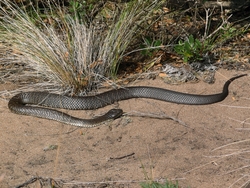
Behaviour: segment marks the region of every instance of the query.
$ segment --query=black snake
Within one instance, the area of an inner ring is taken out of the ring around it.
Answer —
[[[134,98],[149,98],[164,101],[181,104],[196,105],[201,105],[210,104],[222,101],[227,97],[228,93],[228,88],[231,82],[236,79],[248,75],[244,74],[232,78],[227,81],[224,85],[222,93],[215,94],[209,95],[200,95],[183,93],[160,88],[139,86],[133,87],[127,87],[109,91],[93,96],[75,97],[65,96],[44,92],[26,92],[20,93],[11,98],[8,104],[9,109],[13,112],[18,114],[35,116],[38,117],[55,120],[61,122],[72,125],[84,127],[95,127],[100,123],[109,119],[113,119],[117,118],[121,116],[123,112],[121,109],[113,109],[109,111],[104,115],[93,119],[80,119],[59,111],[47,108],[37,107],[37,106],[43,106],[55,108],[61,108],[73,110],[87,110],[100,108],[114,103],[118,101]],[[33,105],[38,105],[36,106],[31,106]]]

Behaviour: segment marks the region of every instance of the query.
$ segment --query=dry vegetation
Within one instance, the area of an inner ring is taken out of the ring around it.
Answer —
[[[0,37],[5,43],[5,47],[11,45],[11,49],[14,51],[15,59],[5,57],[9,62],[4,66],[9,67],[15,66],[17,62],[25,66],[26,71],[14,78],[16,80],[22,84],[27,81],[27,77],[30,79],[31,83],[25,86],[22,90],[37,90],[45,89],[55,91],[62,91],[72,94],[78,94],[100,87],[101,83],[115,77],[120,62],[127,47],[139,33],[138,26],[142,24],[145,20],[159,4],[156,2],[150,3],[146,1],[142,1],[134,2],[124,5],[120,8],[114,7],[112,10],[112,16],[107,27],[99,25],[99,26],[93,24],[87,25],[77,17],[69,14],[61,7],[52,1],[48,3],[47,8],[50,13],[46,18],[33,6],[30,6],[33,16],[31,17],[27,10],[19,8],[18,6],[5,0],[1,9],[1,27],[2,31]],[[34,80],[39,80],[35,84]]]
[[[233,15],[224,10],[223,6],[212,9],[196,2],[183,12],[177,9],[172,10],[167,7],[172,5],[161,1],[132,1],[127,3],[101,2],[90,1],[89,4],[79,3],[75,1],[62,1],[60,5],[55,1],[49,1],[42,3],[38,1],[31,3],[24,1],[13,3],[7,0],[1,3],[0,13],[1,17],[0,22],[0,39],[2,43],[2,51],[9,48],[13,52],[4,54],[1,56],[2,83],[13,82],[21,87],[11,93],[30,90],[46,90],[55,92],[80,95],[101,87],[104,82],[114,86],[119,67],[122,62],[130,61],[134,62],[134,70],[128,70],[140,73],[150,70],[155,65],[166,64],[168,59],[174,59],[172,61],[183,62],[175,56],[179,54],[185,61],[195,62],[199,61],[204,64],[212,61],[214,55],[212,50],[236,36],[248,31],[249,23],[237,29],[229,20]],[[175,48],[177,54],[173,52],[173,47],[177,42],[180,48]],[[195,41],[191,40],[194,35]]]

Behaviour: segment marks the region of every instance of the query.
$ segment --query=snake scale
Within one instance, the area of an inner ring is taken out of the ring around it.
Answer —
[[[26,92],[20,93],[11,98],[8,104],[9,109],[14,113],[25,115],[29,115],[44,118],[58,121],[64,123],[76,126],[87,127],[94,127],[104,121],[117,118],[121,116],[123,112],[121,109],[112,109],[102,116],[92,119],[80,119],[59,111],[47,108],[39,107],[40,106],[55,108],[61,108],[73,110],[87,110],[100,108],[114,103],[118,101],[125,100],[133,98],[149,98],[164,101],[180,104],[197,105],[204,105],[219,102],[225,99],[228,95],[228,88],[231,82],[236,79],[247,75],[248,74],[243,74],[232,78],[225,82],[222,93],[215,94],[209,95],[200,95],[183,93],[160,88],[139,86],[122,88],[115,90],[111,90],[94,96],[74,97],[60,95],[51,93],[43,92]]]

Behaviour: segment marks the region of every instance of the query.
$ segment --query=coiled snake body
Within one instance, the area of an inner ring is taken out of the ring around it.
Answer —
[[[113,119],[117,118],[121,116],[123,112],[121,109],[113,109],[109,111],[104,115],[93,119],[80,119],[59,111],[51,109],[34,106],[29,105],[34,105],[50,107],[55,108],[61,108],[73,110],[87,110],[100,108],[114,103],[118,101],[134,98],[149,98],[164,101],[181,104],[196,105],[201,105],[210,104],[222,101],[227,97],[228,93],[228,88],[231,82],[236,79],[248,74],[244,74],[232,78],[227,81],[224,85],[222,93],[215,94],[209,95],[199,95],[183,93],[164,89],[160,88],[139,86],[135,87],[127,87],[108,91],[94,96],[76,97],[63,96],[61,95],[44,92],[26,92],[20,93],[11,98],[8,104],[9,109],[13,112],[18,114],[35,116],[38,117],[55,120],[61,122],[72,125],[84,127],[95,127],[100,123],[109,119]]]

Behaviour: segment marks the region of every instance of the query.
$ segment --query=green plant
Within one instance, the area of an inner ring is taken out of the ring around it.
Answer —
[[[217,46],[219,44],[223,44],[224,42],[229,40],[236,36],[240,35],[240,34],[244,33],[244,29],[243,28],[239,29],[234,28],[236,27],[231,26],[231,24],[226,24],[228,25],[224,25],[220,30],[219,28],[218,32],[213,35],[210,39],[206,39],[211,41],[209,42],[215,46]]]
[[[144,182],[140,183],[140,184],[142,188],[176,188],[180,187],[178,185],[178,181],[177,181],[174,183],[171,182],[167,180],[166,179],[165,183],[159,183],[152,180],[153,178],[153,169],[152,165],[150,165],[150,175],[148,175],[148,172],[146,170],[144,165],[141,160],[140,160],[142,171],[143,169],[143,173],[145,177],[145,179],[148,181]],[[150,163],[151,164],[151,160]]]
[[[220,27],[222,28],[218,29],[218,31],[213,33],[213,35],[211,35],[205,39],[204,39],[207,45],[205,46],[209,46],[208,50],[212,50],[218,47],[219,46],[223,45],[225,42],[229,41],[234,38],[234,37],[239,36],[249,31],[249,24],[244,26],[237,29],[230,24],[228,24]]]
[[[84,6],[86,5],[86,1],[79,2],[76,0],[70,0],[69,2],[70,6],[69,7],[69,11],[71,14],[75,14],[75,17],[79,19],[84,16],[85,16],[86,12],[85,13]]]
[[[234,27],[228,27],[230,28],[223,30],[226,32],[223,32],[223,36],[221,37],[228,39],[228,38],[232,38],[235,34],[235,32],[238,30]]]
[[[202,20],[205,20],[205,24],[204,33],[201,41],[205,41],[207,45],[208,43],[209,45],[209,50],[212,50],[217,47],[222,45],[226,42],[230,40],[239,35],[243,34],[248,31],[250,25],[248,24],[244,24],[244,26],[235,28],[234,25],[238,24],[238,22],[242,22],[244,19],[232,22],[228,21],[232,16],[232,14],[223,14],[224,10],[222,6],[221,7],[221,17],[220,15],[221,20],[219,21],[218,22],[217,18],[213,16],[216,15],[215,9],[212,9],[204,7],[206,17]],[[217,24],[216,26],[214,25]]]
[[[197,39],[194,38],[193,35],[190,35],[188,39],[185,41],[180,40],[176,46],[174,48],[175,52],[183,56],[183,61],[186,62],[190,61],[191,60],[195,61],[198,60],[202,60],[202,57],[205,51],[207,51],[207,45],[206,41],[202,43]]]
[[[69,3],[69,13],[74,17],[72,18],[77,19],[82,23],[86,22],[87,18],[88,20],[89,13],[93,8],[93,4],[89,2],[85,1],[74,0],[70,0]]]
[[[157,47],[158,47],[162,44],[160,40],[154,40],[149,37],[143,37],[143,39],[144,43],[140,46],[142,49],[141,53],[146,56],[152,57],[151,56],[154,54],[152,53],[158,50]]]
[[[166,182],[162,184],[157,182],[143,183],[140,184],[142,188],[179,188],[177,180],[176,183],[173,183],[166,180]]]

